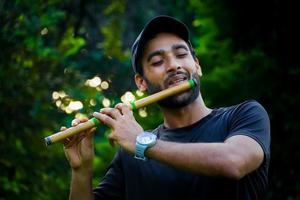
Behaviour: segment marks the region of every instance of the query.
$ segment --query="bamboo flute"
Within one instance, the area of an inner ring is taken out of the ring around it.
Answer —
[[[195,87],[197,83],[194,79],[191,79],[181,84],[164,90],[141,99],[130,103],[129,106],[131,110],[136,110],[138,109],[159,101],[164,99],[181,93],[191,89]],[[89,120],[83,123],[81,123],[74,127],[71,127],[63,131],[61,131],[44,138],[46,145],[49,145],[63,140],[74,135],[91,128],[96,126],[100,124],[100,122],[94,117]]]

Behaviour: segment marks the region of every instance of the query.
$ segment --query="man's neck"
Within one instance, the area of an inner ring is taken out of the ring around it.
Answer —
[[[162,108],[162,111],[164,115],[164,126],[168,128],[179,128],[188,126],[200,120],[206,116],[211,113],[211,109],[210,109],[206,107],[202,98],[200,94],[197,99],[195,101],[188,105],[184,107],[180,108]]]

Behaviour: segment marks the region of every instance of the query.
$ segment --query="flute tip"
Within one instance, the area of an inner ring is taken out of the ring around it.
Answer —
[[[44,137],[44,141],[46,145],[47,146],[51,144],[52,144],[51,138],[50,137],[46,137],[45,139]]]

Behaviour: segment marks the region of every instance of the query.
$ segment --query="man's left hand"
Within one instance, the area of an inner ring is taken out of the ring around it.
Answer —
[[[143,132],[143,128],[137,123],[133,115],[133,113],[130,109],[127,104],[120,103],[115,106],[115,108],[103,108],[98,112],[94,112],[93,115],[95,117],[102,122],[102,123],[107,125],[112,128],[112,132],[108,137],[109,141],[112,146],[116,143],[117,143],[123,148],[130,153],[134,154],[135,150],[135,144],[137,135]]]

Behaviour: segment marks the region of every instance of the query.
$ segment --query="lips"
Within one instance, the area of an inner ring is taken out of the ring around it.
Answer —
[[[168,88],[171,87],[175,86],[180,84],[188,79],[186,75],[184,74],[176,74],[178,75],[174,75],[168,78],[166,82],[168,84],[166,84]]]

